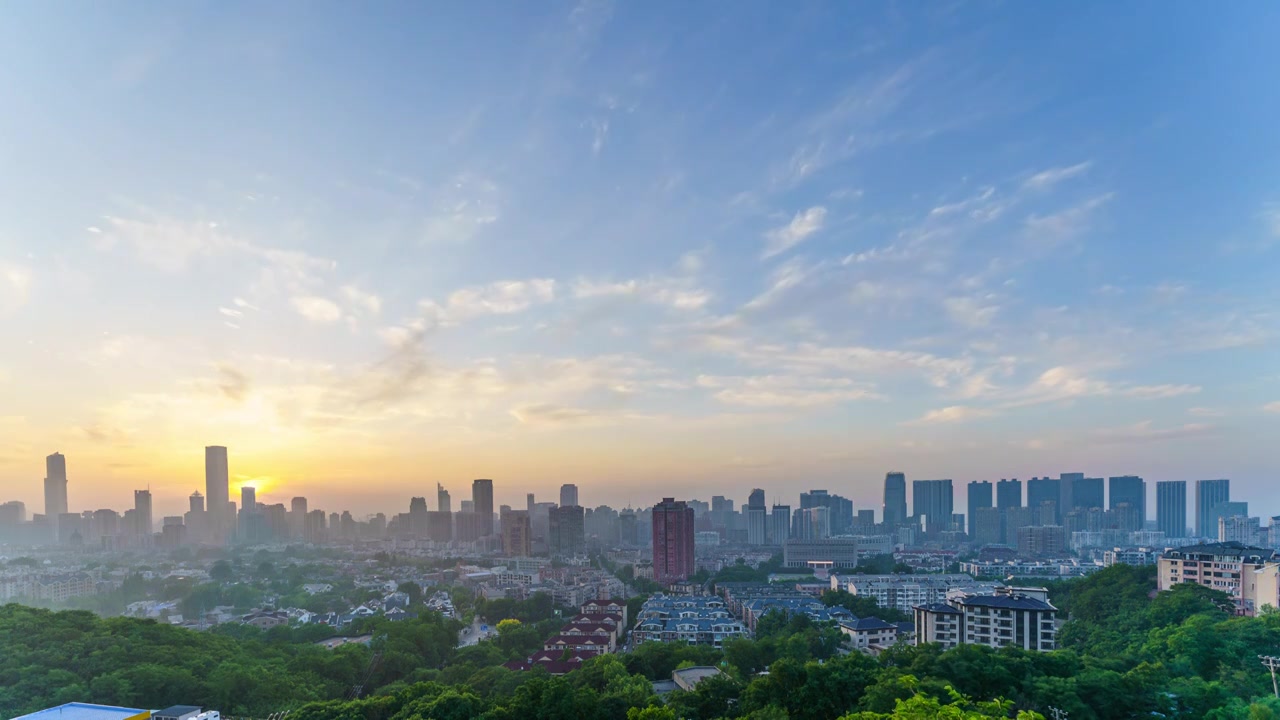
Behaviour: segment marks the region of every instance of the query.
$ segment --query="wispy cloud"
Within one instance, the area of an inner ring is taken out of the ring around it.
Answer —
[[[328,324],[338,322],[342,317],[342,312],[338,305],[332,301],[322,297],[314,296],[294,296],[290,301],[295,311],[310,322],[321,324]]]
[[[1192,407],[1187,410],[1187,414],[1198,417],[1226,417],[1226,412],[1220,409],[1207,407]]]
[[[986,303],[978,299],[970,297],[953,297],[945,299],[944,306],[949,316],[956,322],[962,325],[975,328],[989,326],[1000,309],[998,305]]]
[[[451,322],[459,322],[486,315],[502,315],[522,312],[537,304],[551,302],[555,297],[556,283],[554,279],[536,278],[535,279],[498,281],[487,285],[469,287],[458,290],[449,295],[445,309],[445,318]]]
[[[1148,420],[1131,425],[1117,428],[1103,429],[1094,432],[1091,437],[1094,442],[1106,444],[1124,444],[1162,441],[1203,436],[1215,433],[1217,429],[1212,425],[1201,423],[1194,423],[1162,428],[1153,427],[1152,421]]]
[[[695,310],[703,308],[711,299],[711,292],[690,285],[686,282],[670,278],[653,277],[643,280],[633,279],[619,282],[597,281],[579,279],[573,286],[573,296],[580,299],[603,298],[632,298],[645,302],[669,307],[680,310]]]
[[[761,256],[763,260],[782,253],[800,243],[823,228],[827,211],[825,207],[819,206],[814,206],[796,214],[788,224],[771,230],[766,233],[766,244]]]
[[[1047,215],[1030,215],[1024,223],[1028,235],[1035,242],[1050,245],[1075,236],[1083,232],[1089,228],[1094,214],[1098,209],[1113,199],[1114,192],[1096,196],[1069,208]]]
[[[1137,386],[1126,388],[1120,392],[1125,396],[1146,399],[1159,399],[1176,397],[1184,395],[1199,393],[1202,388],[1198,386],[1182,384],[1182,385],[1163,384],[1148,386]]]
[[[1280,413],[1280,401],[1275,401],[1267,403],[1262,407],[1263,411],[1270,413]]]
[[[958,423],[991,416],[995,412],[990,409],[965,406],[950,406],[929,411],[919,418],[903,423],[905,425],[926,425]]]
[[[380,298],[376,295],[362,290],[357,286],[348,284],[340,288],[343,297],[349,305],[362,311],[372,315],[376,315],[380,312],[382,304]]]
[[[1092,167],[1092,161],[1086,161],[1071,166],[1051,168],[1037,173],[1026,180],[1025,187],[1037,190],[1046,190],[1061,182],[1084,174]]]
[[[702,375],[697,378],[697,386],[714,391],[713,396],[726,404],[756,407],[809,407],[861,400],[883,399],[872,387],[842,378],[820,378],[797,376],[720,376]]]

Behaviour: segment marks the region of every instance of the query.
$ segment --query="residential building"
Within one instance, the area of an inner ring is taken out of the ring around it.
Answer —
[[[1260,522],[1260,518],[1243,515],[1223,516],[1219,518],[1218,542],[1238,542],[1242,544],[1251,546],[1264,544],[1265,535]]]
[[[715,597],[691,596],[670,596],[658,592],[643,603],[637,617],[632,636],[634,643],[657,641],[722,647],[725,640],[736,637],[745,637],[749,634],[746,626],[731,615],[722,599]]]
[[[791,506],[774,504],[771,510],[769,529],[770,545],[780,546],[790,537],[791,517]]]
[[[922,605],[914,608],[917,644],[938,643],[948,650],[962,644],[974,644],[997,648],[1012,646],[1031,651],[1051,651],[1056,649],[1056,608],[1047,601],[1047,590],[1040,588],[1002,588],[991,594],[955,594],[944,602]]]
[[[830,577],[831,589],[836,590],[842,589],[856,596],[873,598],[881,607],[893,608],[909,614],[916,605],[943,602],[949,594],[957,591],[970,592],[991,592],[1000,587],[999,583],[976,580],[969,574],[883,575],[834,575]]]
[[[1038,512],[1046,512],[1045,508],[1052,517],[1045,517],[1037,524],[1050,525],[1061,524],[1061,479],[1045,478],[1033,478],[1027,482],[1027,496],[1026,505]],[[1052,503],[1052,507],[1048,508],[1045,503]]]
[[[1194,583],[1222,591],[1236,599],[1242,612],[1250,614],[1255,610],[1247,602],[1246,590],[1251,584],[1244,581],[1266,565],[1277,561],[1276,550],[1252,547],[1236,542],[1226,542],[1187,546],[1166,551],[1159,559],[1157,575],[1158,589],[1163,592],[1180,583]]]
[[[1136,511],[1136,525],[1126,529],[1133,530],[1143,529],[1147,517],[1146,508],[1146,484],[1142,477],[1134,476],[1118,476],[1109,478],[1109,508],[1114,509],[1125,503]]]
[[[1217,505],[1230,501],[1230,479],[1216,479],[1214,480],[1200,480],[1195,482],[1195,531],[1197,538],[1216,537],[1219,517],[1216,513]]]
[[[1016,532],[1018,554],[1023,557],[1054,557],[1059,556],[1067,552],[1067,540],[1065,530],[1062,526],[1052,525],[1045,526],[1026,526],[1018,528]]]
[[[527,557],[532,555],[532,533],[529,514],[527,510],[513,511],[505,511],[501,517],[501,529],[503,545],[503,551],[506,555],[516,557]]]
[[[578,505],[551,508],[548,512],[549,522],[547,542],[550,553],[554,556],[563,557],[573,557],[586,554],[585,527],[585,509]]]
[[[954,508],[953,483],[949,478],[942,480],[917,480],[912,483],[913,495],[912,516],[918,523],[923,517],[926,534],[932,535],[949,529]]]
[[[1157,507],[1157,529],[1165,534],[1169,538],[1181,538],[1187,535],[1187,485],[1185,481],[1162,481],[1156,483]]]
[[[980,507],[975,510],[974,516],[970,519],[971,535],[974,543],[981,545],[1002,543],[1002,512],[999,508],[991,507]]]
[[[694,509],[683,501],[677,501],[673,498],[665,498],[654,507],[652,512],[653,544],[653,564],[655,581],[665,584],[686,580],[694,571]]]
[[[979,509],[988,509],[994,507],[993,498],[993,485],[988,481],[971,481],[967,487],[967,511],[968,524],[967,531],[971,538],[976,535],[976,522]]]
[[[1001,479],[996,486],[996,496],[997,502],[996,506],[1001,509],[1013,508],[1022,506],[1023,502],[1021,481],[1016,479]]]
[[[838,626],[840,630],[847,638],[852,648],[860,650],[866,650],[872,648],[886,648],[896,643],[898,638],[898,626],[875,617],[867,617],[848,621],[840,622]]]

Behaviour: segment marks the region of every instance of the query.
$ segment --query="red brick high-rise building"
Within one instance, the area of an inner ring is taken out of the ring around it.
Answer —
[[[694,547],[694,510],[683,501],[677,501],[672,498],[664,498],[662,502],[654,506],[652,514],[653,558],[654,579],[661,584],[683,581],[695,572]]]

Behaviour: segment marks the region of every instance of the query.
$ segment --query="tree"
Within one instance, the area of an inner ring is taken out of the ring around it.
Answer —
[[[217,560],[211,567],[209,573],[211,580],[222,583],[231,580],[234,574],[231,564],[226,560]]]

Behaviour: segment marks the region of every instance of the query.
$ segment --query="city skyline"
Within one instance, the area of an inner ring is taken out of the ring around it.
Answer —
[[[712,496],[746,485],[780,499],[795,479],[877,508],[884,468],[963,483],[1086,467],[1158,481],[1227,477],[1260,507],[1280,504],[1280,456],[1270,447],[1280,424],[1276,307],[1280,307],[1280,141],[1271,7],[1181,6],[1143,14],[1100,5],[1093,14],[1040,4],[952,9],[837,3],[678,7],[602,1],[522,5],[496,23],[484,7],[311,8],[304,22],[266,10],[169,4],[144,14],[28,2],[6,18],[15,35],[0,46],[0,84],[23,102],[0,121],[0,316],[0,486],[38,507],[41,457],[56,447],[72,458],[73,502],[102,505],[148,484],[167,504],[201,486],[200,446],[236,447],[230,486],[334,499],[328,505],[386,507],[443,479],[458,494],[473,477],[499,477],[551,499],[563,483],[618,506],[699,487]]]
[[[966,524],[958,529],[973,533],[976,508],[1022,507],[1034,512],[1045,499],[1054,503],[1053,514],[1043,524],[1062,523],[1067,510],[1059,506],[1058,498],[1071,498],[1074,483],[1088,488],[1087,494],[1076,493],[1075,505],[1110,510],[1142,499],[1135,511],[1135,530],[1151,523],[1163,529],[1167,522],[1163,507],[1180,502],[1185,526],[1175,538],[1190,532],[1212,531],[1218,516],[1209,519],[1213,505],[1231,498],[1230,479],[1169,480],[1151,481],[1136,475],[1089,477],[1084,472],[1061,473],[1059,477],[1002,478],[998,481],[913,478],[901,471],[889,471],[882,485],[880,503],[859,504],[843,497],[841,488],[792,489],[799,509],[822,506],[833,512],[827,498],[850,503],[840,527],[847,527],[859,512],[873,511],[876,522],[883,523],[890,499],[905,503],[907,487],[912,491],[902,519],[918,521],[933,509],[945,516],[931,533],[950,523],[948,512],[964,511]],[[329,507],[365,518],[378,514],[393,515],[416,506],[428,510],[426,495],[401,498],[387,507],[337,506],[275,484],[276,494],[262,496],[251,479],[235,486],[239,502],[229,500],[228,512],[270,504],[293,507]],[[540,494],[516,483],[506,488],[490,479],[471,479],[471,499],[464,500],[462,511],[489,517],[478,530],[490,535],[500,506],[531,509]],[[157,516],[181,515],[183,509],[205,508],[209,493],[229,495],[226,478],[232,460],[226,446],[205,446],[205,495],[197,489],[188,496],[162,499]],[[18,496],[0,497],[0,502],[23,501],[29,514],[43,514],[50,501],[61,503],[59,509],[75,514],[116,507],[108,503],[76,510],[68,500],[67,456],[57,451],[44,458],[47,470],[61,481],[62,495],[49,496],[47,479],[41,512]],[[707,496],[705,491],[686,492],[678,499],[724,501],[730,507],[737,503],[745,517],[751,504],[765,510],[764,489],[742,486],[746,499],[723,495]],[[449,488],[437,480],[436,506],[430,510],[453,512]],[[563,483],[550,496],[562,501],[579,502],[577,485]],[[615,505],[604,500],[583,507],[649,508],[653,501]],[[226,516],[219,522],[213,513],[209,518],[224,536],[234,524],[234,517]],[[135,507],[140,493],[145,493],[147,512],[151,514],[152,496],[150,487],[134,491]],[[1233,506],[1247,509],[1236,491]],[[1178,500],[1170,493],[1177,486],[1185,496]],[[792,507],[776,504],[786,496],[774,496],[772,507]],[[1272,510],[1257,514],[1262,518],[1272,517]],[[832,514],[823,522],[835,527]],[[508,496],[525,500],[505,502]],[[757,527],[760,538],[768,533]],[[771,520],[759,519],[766,527]]]

